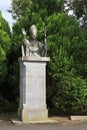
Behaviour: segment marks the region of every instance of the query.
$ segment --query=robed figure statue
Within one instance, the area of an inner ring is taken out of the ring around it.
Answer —
[[[30,28],[30,37],[29,41],[26,37],[26,35],[27,35],[25,30],[23,27],[22,31],[23,37],[22,52],[22,56],[31,57],[46,57],[47,53],[47,47],[46,34],[47,30],[45,29],[44,44],[40,43],[42,42],[37,41],[37,27],[34,25],[33,24]]]

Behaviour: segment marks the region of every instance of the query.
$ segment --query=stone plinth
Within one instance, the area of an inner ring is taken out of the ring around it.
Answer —
[[[50,60],[50,58],[48,57],[35,58],[27,57],[21,57],[20,59],[19,57],[20,69],[20,103],[18,111],[18,114],[20,118],[23,122],[36,121],[47,120],[48,116],[48,112],[46,104],[46,62]]]

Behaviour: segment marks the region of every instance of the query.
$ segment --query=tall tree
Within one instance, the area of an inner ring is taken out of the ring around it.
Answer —
[[[72,10],[74,15],[76,16],[79,21],[81,25],[84,29],[87,29],[87,0],[70,0],[72,1],[66,0],[66,9],[64,9],[68,12]]]
[[[10,58],[13,60],[9,60],[13,64],[8,67],[13,71],[10,72],[11,76],[9,77],[11,77],[9,81],[13,81],[14,82],[9,82],[9,86],[11,85],[14,90],[14,92],[17,91],[17,88],[15,90],[15,83],[17,87],[18,86],[18,74],[19,70],[18,65],[18,58],[21,53],[19,54],[20,47],[22,42],[21,41],[22,37],[21,32],[21,28],[24,27],[27,32],[27,33],[29,37],[29,27],[33,24],[37,24],[35,25],[39,28],[38,37],[42,42],[44,26],[46,26],[48,30],[47,36],[48,46],[48,54],[51,58],[51,60],[48,66],[47,73],[47,99],[48,105],[51,109],[49,109],[56,113],[67,113],[68,110],[69,114],[72,110],[72,113],[77,113],[75,112],[83,113],[87,111],[86,104],[87,104],[86,95],[87,90],[86,85],[84,73],[86,70],[87,61],[85,57],[87,53],[86,49],[87,47],[85,43],[86,43],[86,33],[84,32],[80,29],[78,21],[73,17],[66,14],[65,14],[63,10],[64,0],[50,0],[49,2],[46,0],[43,1],[39,0],[32,0],[31,3],[32,6],[28,7],[25,6],[25,14],[21,13],[21,17],[19,17],[16,23],[13,27],[12,42],[12,49],[10,52]],[[79,64],[81,69],[83,66],[79,57],[83,51],[84,55],[80,56],[81,58],[85,59],[84,68],[85,68],[83,74],[82,72],[79,68]],[[85,44],[85,49],[84,47],[81,53],[80,49],[83,43]],[[14,73],[17,74],[17,75],[14,75]],[[56,109],[54,111],[53,108],[54,108]],[[54,7],[55,4],[55,9]]]
[[[6,98],[5,100],[5,95],[7,94],[9,96],[7,92],[5,90],[6,86],[7,87],[5,83],[6,80],[8,75],[8,61],[7,57],[10,50],[10,45],[11,45],[10,41],[11,37],[10,28],[8,23],[2,16],[1,11],[0,14],[0,110],[4,109],[5,105],[7,109],[7,105],[8,103]]]
[[[30,8],[32,4],[32,0],[12,0],[11,8],[8,10],[11,14],[12,13],[13,18],[16,19],[20,18],[21,16],[25,15],[26,10],[28,9],[29,11],[29,7]]]
[[[5,20],[2,16],[1,11],[0,14],[0,86],[2,86],[2,80],[3,82],[6,75],[6,72],[7,68],[6,63],[7,59],[6,61],[6,56],[10,48],[10,29],[8,24],[6,20],[5,22]]]
[[[20,18],[20,17],[25,15],[27,10],[28,13],[32,13],[31,14],[35,12],[40,13],[41,13],[44,18],[44,14],[45,16],[45,17],[53,13],[53,12],[57,12],[61,11],[62,7],[63,9],[64,0],[54,0],[56,1],[52,0],[49,2],[46,0],[42,1],[38,0],[12,0],[12,8],[8,10],[10,11],[8,12],[11,12],[13,16],[13,18]]]
[[[59,13],[61,14],[54,14],[50,16],[47,20],[48,33],[49,53],[51,60],[48,67],[48,71],[47,82],[48,80],[47,87],[48,87],[47,90],[48,94],[47,95],[49,100],[47,100],[49,105],[47,106],[50,106],[52,111],[50,112],[55,112],[59,114],[61,113],[62,114],[63,113],[67,114],[67,110],[68,112],[68,114],[82,113],[86,112],[87,111],[86,106],[87,103],[86,100],[85,92],[87,92],[86,86],[86,82],[85,81],[82,77],[81,68],[79,69],[79,64],[80,65],[82,65],[81,67],[83,66],[81,62],[80,57],[78,54],[78,53],[81,55],[79,47],[81,47],[81,45],[79,44],[84,43],[85,45],[85,54],[87,54],[86,47],[87,49],[87,45],[83,42],[83,38],[81,38],[81,34],[82,32],[80,29],[79,24],[75,18],[70,16],[71,17],[69,17],[63,13]],[[85,67],[84,72],[87,72],[86,70],[86,66],[87,62],[86,61],[84,65]],[[85,56],[83,54],[83,59],[86,60]],[[86,39],[84,36],[84,40],[86,43]],[[80,90],[81,92],[82,93],[78,94]],[[78,66],[76,69],[76,65]],[[78,68],[79,70],[79,74],[78,72]],[[82,51],[84,54],[83,50]],[[77,61],[78,58],[78,63]],[[81,107],[76,107],[79,106]],[[84,108],[84,112],[83,110]]]

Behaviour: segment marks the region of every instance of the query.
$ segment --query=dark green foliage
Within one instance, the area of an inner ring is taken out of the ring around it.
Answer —
[[[66,1],[68,8],[66,9],[64,9],[68,12],[72,10],[74,15],[76,16],[80,23],[80,25],[83,29],[87,29],[87,0],[66,0]]]
[[[0,13],[0,87],[1,87],[3,83],[7,73],[7,68],[6,64],[7,66],[7,61],[6,57],[8,52],[10,48],[10,33],[9,29],[10,31],[8,24],[2,17],[1,12]]]
[[[57,0],[53,1],[55,0],[50,0],[50,2],[49,2],[46,0],[42,1],[38,0],[12,0],[12,9],[8,11],[12,13],[13,18],[18,18],[20,19],[23,15],[24,17],[27,11],[27,15],[31,14],[32,16],[33,14],[33,13],[37,12],[37,13],[41,14],[41,16],[43,19],[55,12],[61,12],[59,11],[63,10],[63,5],[65,0]]]
[[[0,111],[4,111],[11,110],[15,109],[16,105],[14,105],[13,100],[13,96],[14,98],[13,93],[14,95],[13,91],[13,87],[12,89],[10,85],[9,87],[8,81],[7,83],[9,75],[9,70],[8,66],[10,66],[8,56],[9,53],[11,48],[10,49],[11,45],[11,37],[10,28],[6,20],[2,17],[1,12],[0,11]],[[9,82],[13,82],[12,80]],[[15,81],[14,85],[16,83]]]
[[[1,95],[0,98],[0,112],[3,112],[1,111],[6,112],[7,112],[11,111],[9,112],[14,111],[17,109],[18,105],[18,103],[16,102],[11,101],[13,102],[9,102],[9,100],[7,100],[7,99],[2,97]]]
[[[6,81],[8,87],[8,91],[9,95],[7,98],[9,99],[9,101],[13,102],[11,101],[17,102],[19,99],[18,100],[19,96],[19,77],[20,79],[19,74],[20,69],[19,66],[18,59],[21,55],[21,50],[20,52],[21,48],[21,43],[22,41],[20,39],[21,35],[17,35],[18,33],[17,34],[13,34],[11,38],[12,38],[11,41],[10,51],[9,52],[7,56],[8,60],[8,75]]]
[[[31,1],[33,0],[12,0],[12,8],[8,10],[11,14],[12,13],[13,18],[15,19],[19,18],[24,15],[25,15],[25,13],[27,10],[27,8],[29,12],[31,5],[32,7],[32,2]]]
[[[87,56],[84,54],[87,54],[86,47],[87,46],[85,42],[86,42],[86,38],[84,36],[84,41],[83,43],[83,39],[81,36],[82,31],[80,30],[79,25],[76,20],[72,17],[69,17],[63,13],[58,13],[60,14],[54,14],[49,17],[47,21],[47,27],[49,28],[48,35],[48,39],[49,47],[48,45],[49,50],[48,51],[51,58],[51,60],[48,66],[47,73],[47,101],[49,109],[50,112],[54,114],[86,114],[87,110],[86,105],[87,107],[87,88],[85,78],[83,80],[83,77],[86,73],[86,67],[84,69],[83,66],[83,65],[87,66],[86,65],[87,61],[85,56]],[[81,42],[82,42],[84,46],[83,49],[80,50],[81,46]],[[82,63],[82,58],[84,59],[83,64]],[[51,34],[50,36],[50,32],[52,32]],[[81,60],[79,59],[80,57],[81,59]],[[83,71],[81,70],[83,68]],[[84,63],[85,61],[85,65]],[[80,69],[79,67],[80,65]]]
[[[13,51],[16,56],[16,60],[14,56],[14,55],[10,57],[14,57],[13,66],[18,65],[17,62],[16,64],[18,58],[21,54],[17,53],[19,48],[20,48],[22,37],[21,32],[21,28],[24,27],[27,31],[28,37],[29,35],[29,28],[32,24],[36,24],[39,30],[38,35],[38,39],[43,42],[43,36],[44,26],[46,26],[48,30],[47,36],[48,48],[48,56],[50,56],[51,60],[48,64],[47,69],[47,102],[49,110],[52,114],[84,114],[87,112],[87,108],[86,106],[87,102],[87,98],[86,94],[87,90],[86,85],[86,65],[87,61],[85,56],[87,55],[86,48],[86,32],[82,31],[80,28],[79,24],[75,18],[67,15],[62,12],[64,0],[60,0],[52,1],[54,0],[49,1],[49,2],[45,0],[43,1],[38,0],[34,1],[32,0],[32,6],[25,11],[25,16],[24,13],[21,17],[13,27],[13,30],[12,45],[14,49],[10,53],[11,55]],[[12,78],[14,79],[14,83],[20,82],[19,81],[16,75],[11,74]],[[84,59],[85,64],[81,64],[81,60],[79,58]],[[13,69],[15,70],[13,72],[17,74],[18,70]],[[50,10],[49,6],[52,7],[51,9]],[[83,65],[85,65],[84,69]],[[55,8],[53,8],[54,7],[55,4]]]
[[[2,66],[1,67],[5,68],[0,73],[2,75],[2,79],[0,79],[3,85],[3,89],[1,89],[1,91],[2,95],[0,96],[1,106],[4,106],[4,104],[8,104],[5,106],[7,106],[6,110],[7,110],[11,107],[12,109],[10,110],[16,109],[18,105],[19,97],[19,66],[18,59],[21,55],[21,54],[22,35],[21,30],[23,26],[27,32],[29,39],[29,29],[32,24],[35,24],[39,30],[38,31],[38,41],[39,39],[42,43],[43,42],[44,28],[46,26],[48,30],[47,34],[48,52],[48,56],[50,56],[51,60],[48,64],[47,67],[47,103],[49,110],[52,114],[83,114],[87,113],[87,85],[86,81],[87,69],[87,42],[86,31],[82,30],[81,29],[79,24],[75,17],[69,16],[64,13],[63,8],[65,0],[49,0],[51,1],[43,0],[45,1],[37,0],[13,0],[12,7],[12,12],[14,17],[18,19],[16,23],[14,24],[10,42],[5,39],[10,39],[8,38],[3,38],[7,36],[3,31],[1,34],[1,39],[3,39],[4,43],[0,42],[1,46],[0,51],[0,57]],[[2,80],[6,78],[5,82],[3,84]],[[5,110],[5,109],[0,108],[2,109],[0,110]],[[7,44],[11,43],[9,46]],[[6,75],[3,75],[3,71],[4,73]],[[14,108],[14,104],[16,104],[15,106]],[[9,48],[10,45],[10,50]]]
[[[78,77],[78,78],[69,74],[65,75],[63,75],[59,83],[60,84],[57,84],[55,93],[53,97],[52,98],[52,105],[53,109],[51,109],[51,112],[57,114],[71,114],[69,115],[74,114],[86,114],[87,110],[87,88],[86,84],[84,80]]]

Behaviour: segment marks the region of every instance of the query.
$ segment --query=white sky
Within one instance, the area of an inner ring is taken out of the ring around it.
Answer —
[[[11,14],[7,11],[11,6],[11,1],[13,0],[0,0],[0,11],[2,12],[2,16],[6,19],[10,26],[11,27],[14,21],[13,20]]]

